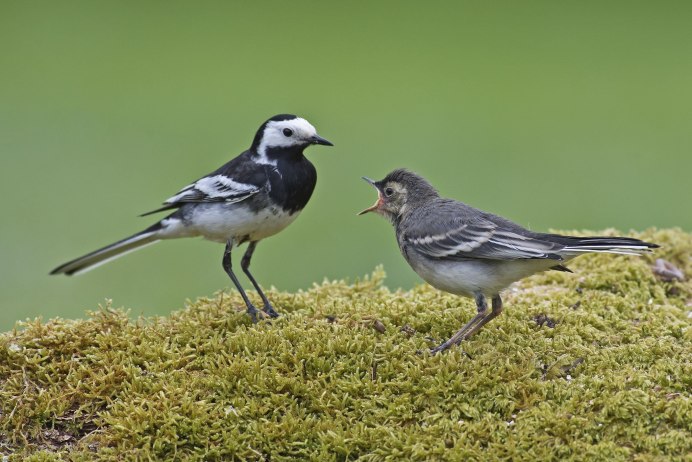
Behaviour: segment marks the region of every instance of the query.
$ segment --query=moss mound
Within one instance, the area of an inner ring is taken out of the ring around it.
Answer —
[[[653,257],[639,258],[605,255],[584,256],[569,264],[576,274],[549,272],[524,280],[506,293],[505,313],[460,347],[436,356],[416,353],[442,342],[474,314],[474,302],[421,286],[409,291],[391,291],[384,287],[382,270],[356,283],[328,282],[294,294],[272,291],[271,297],[285,316],[252,326],[236,293],[219,293],[213,298],[201,299],[169,317],[132,320],[121,310],[103,307],[84,320],[29,321],[0,336],[0,454],[12,460],[338,460],[563,460],[692,460],[692,354],[690,322],[692,282],[663,282],[651,269],[654,258],[664,258],[692,276],[692,235],[678,230],[649,231],[635,236],[663,245]]]

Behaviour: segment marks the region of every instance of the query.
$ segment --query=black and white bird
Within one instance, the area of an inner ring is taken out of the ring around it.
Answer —
[[[470,337],[502,311],[501,291],[514,282],[535,273],[551,269],[571,272],[564,263],[582,254],[592,252],[639,255],[659,246],[636,239],[623,237],[578,237],[532,232],[508,220],[451,199],[442,198],[433,186],[420,176],[404,169],[399,169],[390,173],[380,182],[363,177],[378,190],[378,199],[374,205],[360,213],[375,212],[387,218],[395,227],[397,241],[401,252],[414,271],[433,287],[453,294],[475,298],[478,314],[448,340],[430,351],[435,354]],[[486,296],[492,299],[492,309],[488,311]]]
[[[271,317],[279,316],[248,269],[258,242],[281,231],[295,220],[310,199],[316,183],[316,169],[303,153],[308,146],[316,144],[330,146],[334,145],[318,135],[314,127],[305,119],[289,114],[281,114],[271,118],[260,126],[249,149],[215,171],[190,184],[164,202],[163,207],[142,215],[173,210],[169,215],[139,233],[97,250],[57,267],[50,273],[72,275],[87,271],[129,252],[164,239],[200,236],[211,241],[225,243],[222,266],[242,296],[253,322],[257,321],[258,312],[247,296],[232,269],[231,251],[241,244],[250,243],[241,261],[241,267],[256,289],[264,304],[263,312]]]

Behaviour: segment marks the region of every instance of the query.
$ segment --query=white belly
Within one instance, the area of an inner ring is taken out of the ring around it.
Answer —
[[[253,212],[249,207],[232,204],[201,204],[196,206],[182,220],[176,219],[170,219],[164,220],[165,228],[162,232],[162,237],[169,238],[200,236],[212,241],[224,243],[230,240],[244,240],[257,241],[273,235],[281,231],[296,219],[299,212],[289,214],[277,208],[268,208]]]
[[[431,261],[418,258],[411,262],[413,268],[423,279],[434,287],[454,294],[472,297],[476,293],[480,292],[487,296],[492,296],[498,294],[512,283],[537,272],[544,271],[558,263],[552,260],[519,260],[499,262],[494,260],[473,260],[453,262],[449,261]]]

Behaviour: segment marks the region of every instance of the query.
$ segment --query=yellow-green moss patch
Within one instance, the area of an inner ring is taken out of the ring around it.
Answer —
[[[662,282],[650,271],[654,258],[666,258],[688,276],[692,275],[692,236],[677,229],[635,235],[663,246],[653,257],[638,258],[608,255],[583,256],[569,265],[576,274],[549,272],[525,280],[505,293],[506,311],[461,347],[440,355],[416,354],[447,338],[474,314],[473,302],[422,286],[409,291],[391,291],[383,285],[383,271],[355,283],[327,282],[296,294],[271,291],[270,295],[284,317],[252,326],[236,293],[221,293],[195,302],[169,317],[130,320],[124,311],[104,306],[83,320],[28,321],[0,337],[0,454],[18,460],[293,460],[303,458],[322,460],[689,460],[692,450],[691,281]]]

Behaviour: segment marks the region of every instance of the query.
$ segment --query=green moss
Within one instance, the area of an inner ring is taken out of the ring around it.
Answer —
[[[0,453],[16,460],[226,460],[230,459],[397,460],[415,459],[486,460],[689,460],[692,449],[691,282],[661,282],[650,269],[653,259],[591,254],[570,264],[576,274],[549,272],[526,279],[506,293],[506,312],[460,348],[435,356],[416,354],[448,337],[474,314],[473,302],[422,286],[409,291],[391,291],[384,286],[382,269],[355,283],[327,282],[294,294],[272,291],[271,297],[285,315],[277,320],[252,325],[236,292],[197,301],[169,317],[131,320],[124,311],[104,306],[82,321],[59,320],[26,322],[0,337]],[[692,236],[679,230],[651,231],[635,235],[664,245],[654,256],[664,258],[692,276]],[[539,315],[555,322],[538,324]]]

